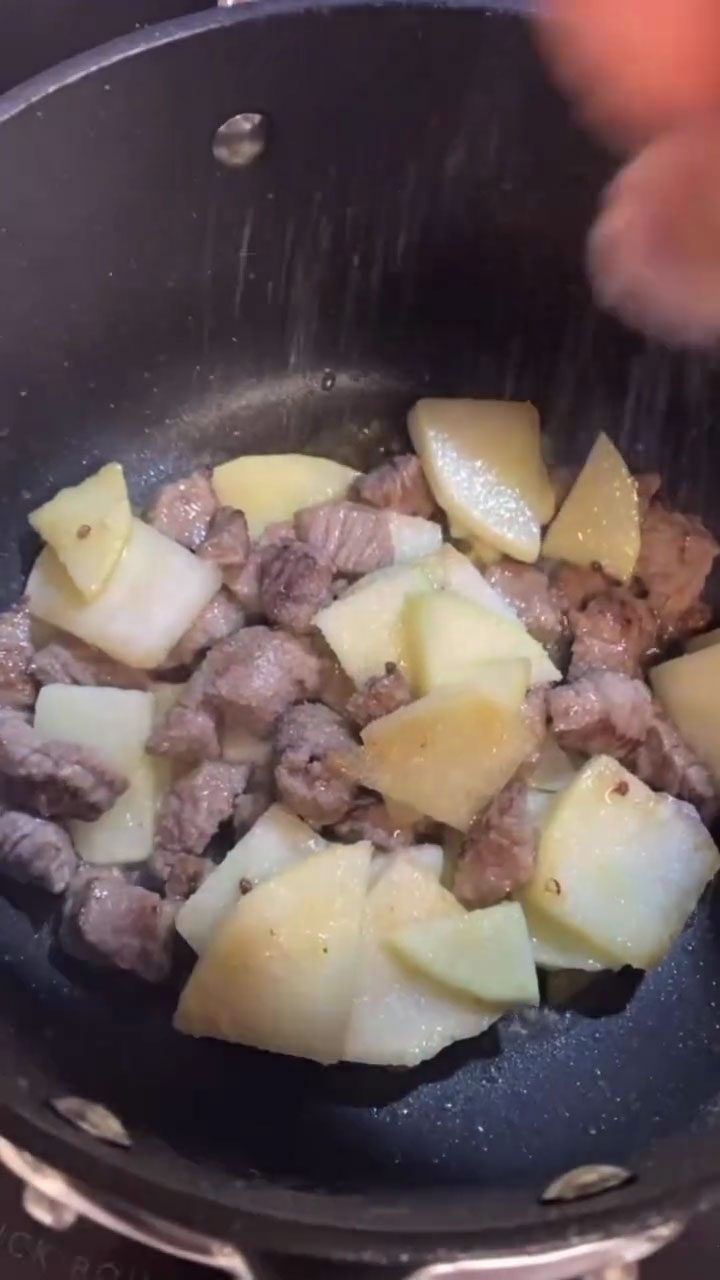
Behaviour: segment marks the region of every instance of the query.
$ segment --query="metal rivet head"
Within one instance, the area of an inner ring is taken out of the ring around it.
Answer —
[[[246,112],[232,117],[219,127],[214,136],[212,147],[214,157],[221,164],[230,168],[247,166],[257,159],[265,150],[267,145],[268,130],[267,117],[260,113]]]
[[[121,1121],[103,1105],[80,1098],[69,1096],[50,1100],[50,1105],[62,1118],[93,1137],[113,1145],[129,1148],[132,1144],[130,1137]]]
[[[569,1202],[602,1194],[627,1184],[634,1180],[634,1175],[626,1169],[619,1166],[592,1164],[573,1169],[562,1175],[549,1184],[540,1197],[541,1203]]]

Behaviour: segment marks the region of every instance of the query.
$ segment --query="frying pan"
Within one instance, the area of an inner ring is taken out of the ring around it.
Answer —
[[[720,527],[718,384],[710,362],[668,353],[631,336],[593,310],[582,271],[582,238],[613,160],[593,150],[546,82],[521,17],[495,5],[421,4],[297,6],[282,0],[186,17],[111,43],[15,89],[0,102],[0,582],[7,602],[19,592],[33,552],[26,510],[111,457],[122,460],[138,503],[164,478],[245,451],[309,448],[366,463],[401,423],[419,393],[530,397],[538,404],[557,461],[581,458],[599,428],[610,431],[634,468],[659,467],[671,500]],[[0,902],[0,1127],[3,1157],[42,1187],[81,1187],[119,1221],[182,1224],[158,1242],[192,1253],[200,1234],[226,1245],[211,1255],[230,1268],[246,1250],[411,1266],[464,1256],[473,1271],[510,1273],[521,1250],[536,1260],[605,1238],[660,1239],[651,1232],[715,1201],[720,1187],[720,954],[717,897],[711,892],[666,961],[653,973],[612,978],[570,1006],[504,1020],[499,1029],[406,1073],[316,1064],[178,1036],[170,1028],[172,995],[84,970],[56,952],[47,902],[6,887]],[[122,1118],[133,1140],[128,1151],[110,1147],[66,1124],[47,1104],[65,1094],[102,1101]],[[582,1164],[607,1162],[626,1167],[635,1180],[595,1198],[546,1206],[539,1198],[551,1179]]]

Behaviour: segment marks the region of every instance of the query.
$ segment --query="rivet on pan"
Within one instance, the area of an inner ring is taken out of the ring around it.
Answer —
[[[627,1184],[634,1180],[635,1175],[626,1169],[618,1166],[597,1164],[575,1167],[551,1182],[540,1197],[541,1203],[568,1202],[599,1195]]]
[[[107,1143],[127,1148],[132,1145],[130,1137],[121,1121],[103,1105],[77,1097],[69,1096],[50,1100],[50,1106],[67,1121],[91,1136]]]
[[[38,1224],[51,1230],[58,1231],[64,1231],[75,1225],[78,1219],[78,1214],[74,1209],[51,1197],[34,1187],[26,1185],[23,1191],[22,1201],[25,1212]]]
[[[231,117],[219,127],[214,136],[212,147],[214,157],[221,164],[230,168],[248,166],[264,152],[267,145],[268,129],[266,116],[260,113],[246,112]]]

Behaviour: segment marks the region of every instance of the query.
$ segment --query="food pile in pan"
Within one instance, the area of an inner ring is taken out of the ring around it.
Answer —
[[[317,1059],[412,1065],[488,1027],[508,1010],[539,1003],[537,969],[595,971],[656,966],[680,932],[720,863],[708,826],[717,812],[720,789],[720,639],[701,596],[719,546],[699,520],[664,505],[656,475],[632,476],[611,440],[600,434],[580,471],[547,470],[537,413],[529,403],[426,399],[409,413],[413,453],[391,456],[365,475],[327,459],[302,455],[244,456],[161,487],[144,518],[133,514],[121,465],[110,463],[29,515],[45,545],[30,574],[24,597],[0,618],[0,873],[63,897],[58,940],[71,955],[152,981],[166,980],[184,944],[198,956],[176,1010],[177,1029]]]

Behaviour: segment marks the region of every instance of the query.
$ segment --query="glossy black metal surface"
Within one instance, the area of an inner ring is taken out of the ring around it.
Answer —
[[[32,550],[24,519],[29,506],[108,457],[124,461],[138,499],[162,476],[241,451],[313,445],[342,457],[373,449],[377,427],[400,432],[406,407],[422,392],[529,396],[539,403],[558,458],[579,457],[600,426],[616,437],[635,466],[659,466],[675,499],[718,525],[718,390],[713,370],[697,359],[674,358],[623,333],[592,310],[582,274],[582,238],[611,161],[593,151],[544,81],[522,22],[500,13],[417,5],[304,11],[252,6],[180,22],[100,51],[7,96],[0,107],[0,202],[0,521],[0,583],[6,599],[18,591]],[[587,1007],[506,1021],[497,1032],[407,1074],[317,1066],[174,1036],[168,996],[97,979],[56,955],[45,904],[9,895],[0,902],[0,1129],[84,1178],[166,1215],[243,1244],[394,1261],[626,1228],[713,1194],[720,1168],[715,1100],[720,1089],[720,970],[714,900],[706,904],[664,965],[639,985],[614,983]],[[574,1207],[540,1208],[536,1197],[553,1174],[597,1159],[625,1162],[639,1175],[634,1185]],[[48,1111],[47,1097],[72,1091],[115,1106],[135,1137],[129,1153],[99,1149]],[[229,115],[264,111],[270,124],[268,152],[247,169],[225,170],[212,158],[212,136]]]

